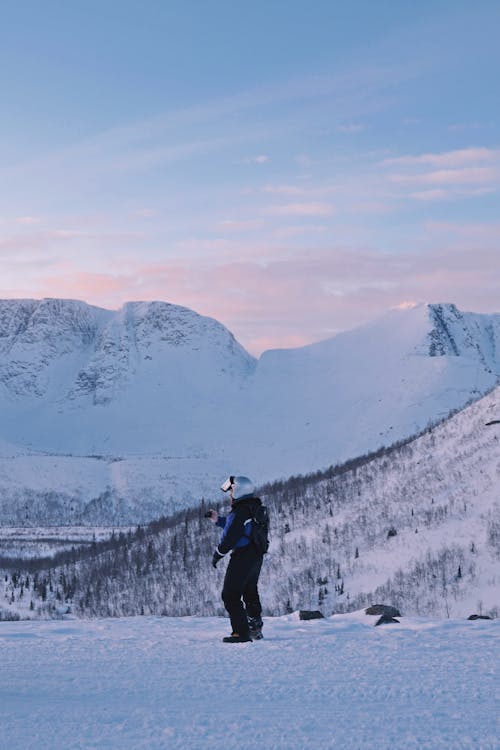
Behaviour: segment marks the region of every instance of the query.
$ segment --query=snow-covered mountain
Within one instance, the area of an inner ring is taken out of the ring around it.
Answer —
[[[454,305],[426,305],[394,310],[370,324],[319,343],[297,349],[266,351],[257,362],[222,324],[187,309],[161,302],[129,303],[116,312],[93,307],[75,300],[0,300],[0,484],[3,523],[118,522],[142,521],[209,495],[227,473],[251,474],[259,482],[324,467],[417,432],[430,420],[437,420],[493,387],[500,374],[500,315],[463,314]]]
[[[236,341],[230,332],[215,320],[203,317],[188,309],[163,303],[127,303],[117,312],[98,309],[77,301],[48,299],[41,301],[0,301],[0,380],[3,435],[12,442],[45,451],[82,454],[128,452],[141,454],[159,451],[186,454],[199,439],[197,434],[217,430],[215,414],[225,397],[229,398],[254,368],[256,362]]]

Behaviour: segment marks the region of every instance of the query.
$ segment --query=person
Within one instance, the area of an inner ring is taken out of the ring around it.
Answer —
[[[258,582],[263,560],[263,554],[251,540],[252,518],[257,507],[261,505],[260,499],[255,497],[255,487],[247,476],[230,476],[220,488],[225,492],[229,492],[231,500],[231,511],[227,517],[218,515],[217,510],[211,509],[207,515],[211,521],[223,529],[221,539],[213,555],[212,564],[214,568],[226,554],[231,553],[225,576],[222,593],[222,598],[230,619],[232,630],[231,635],[223,638],[224,643],[243,643],[262,638],[262,609],[258,589]]]

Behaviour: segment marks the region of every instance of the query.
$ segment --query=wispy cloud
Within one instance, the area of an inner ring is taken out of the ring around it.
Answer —
[[[451,168],[458,168],[482,162],[487,162],[491,164],[498,164],[500,161],[500,149],[494,149],[483,147],[472,147],[468,148],[436,153],[428,153],[417,155],[408,155],[383,159],[382,164],[391,166],[398,165],[414,166],[415,165],[429,165],[434,167]]]
[[[469,188],[456,189],[442,189],[438,188],[412,192],[408,195],[412,198],[421,201],[429,201],[452,200],[458,198],[483,196],[492,193],[496,191],[496,187],[481,187],[483,188],[467,187]]]
[[[342,133],[349,134],[354,134],[359,133],[367,129],[367,125],[360,123],[352,123],[350,124],[342,124],[337,127],[337,131]]]
[[[0,251],[5,258],[9,254],[15,255],[21,251],[31,251],[35,253],[40,253],[48,248],[58,244],[65,244],[70,240],[82,236],[82,233],[77,230],[67,229],[50,229],[52,230],[41,231],[11,235],[0,237]]]
[[[252,157],[251,157],[250,161],[257,164],[264,164],[270,161],[270,157],[267,155],[263,154]]]
[[[132,215],[141,218],[155,218],[161,214],[158,210],[149,208],[136,209],[136,210],[132,212]]]
[[[21,225],[30,226],[39,224],[43,222],[43,220],[41,217],[31,216],[22,216],[20,217],[16,217],[15,220],[16,223]]]
[[[63,297],[89,300],[104,307],[121,306],[124,300],[123,292],[126,287],[128,292],[127,298],[134,299],[136,295],[136,290],[142,286],[140,276],[134,279],[129,273],[109,272],[93,272],[73,269],[70,264],[60,263],[53,267],[53,276],[46,279],[40,286],[43,296],[54,296],[54,282],[64,289]]]
[[[271,232],[271,236],[279,240],[284,240],[295,237],[301,236],[309,238],[319,234],[323,234],[327,232],[329,228],[325,225],[307,223],[303,225],[294,225],[279,227]]]
[[[427,189],[429,190],[417,191],[410,193],[410,197],[422,201],[437,201],[449,199],[451,195],[450,192],[444,189]]]
[[[488,167],[463,167],[465,168],[445,169],[419,174],[394,174],[390,176],[390,181],[401,183],[439,185],[456,185],[473,184],[471,185],[490,183],[500,180],[500,168]]]
[[[227,219],[219,222],[216,226],[217,231],[220,231],[226,233],[255,231],[263,227],[263,222],[259,219],[244,219],[240,220],[236,219]]]
[[[71,170],[74,177],[80,172],[102,173],[108,170],[143,169],[152,168],[159,163],[191,158],[208,151],[227,149],[228,142],[251,143],[270,135],[279,138],[286,126],[287,137],[293,132],[302,132],[311,112],[305,112],[302,104],[317,101],[323,106],[326,96],[336,103],[333,114],[363,108],[371,100],[375,101],[379,92],[406,79],[414,73],[414,65],[399,65],[397,70],[385,65],[360,66],[323,76],[318,75],[299,77],[216,98],[205,103],[165,112],[158,116],[108,129],[83,140],[0,170],[0,177],[12,177]],[[267,151],[259,151],[247,157],[248,162],[264,165],[271,160]],[[286,104],[287,112],[281,112]]]
[[[500,223],[459,222],[443,221],[428,221],[425,225],[426,232],[437,238],[441,245],[444,240],[448,242],[449,246],[457,246],[462,249],[466,248],[473,250],[479,245],[486,249],[500,248]],[[495,276],[500,275],[500,270]]]
[[[268,206],[265,210],[265,214],[272,216],[331,216],[334,212],[334,208],[331,204],[319,202],[305,202],[303,203],[292,203]]]
[[[262,189],[264,193],[267,193],[281,195],[300,195],[304,193],[304,189],[295,185],[290,185],[284,184],[282,185],[265,185]]]
[[[307,169],[311,167],[315,164],[315,160],[307,154],[303,153],[301,154],[297,154],[294,156],[294,160],[297,165],[302,168],[306,168]]]
[[[481,147],[471,147],[447,152],[429,153],[417,155],[407,155],[385,159],[381,162],[381,166],[390,168],[397,167],[400,171],[388,173],[386,177],[389,184],[398,185],[409,190],[408,197],[421,201],[439,201],[467,197],[477,197],[500,189],[500,149]]]
[[[454,123],[448,126],[448,130],[451,132],[461,132],[471,130],[473,131],[478,130],[487,129],[493,127],[495,123],[489,122],[484,123],[475,121],[477,122],[459,123]]]

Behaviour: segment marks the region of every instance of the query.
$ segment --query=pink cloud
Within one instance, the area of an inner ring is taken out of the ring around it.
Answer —
[[[409,196],[417,200],[428,201],[441,200],[449,198],[451,195],[450,191],[442,189],[430,189],[428,190],[412,192]]]
[[[436,237],[438,241],[448,240],[450,245],[469,248],[473,250],[476,246],[480,245],[484,252],[489,247],[500,247],[500,223],[494,223],[485,224],[477,223],[459,223],[439,221],[426,222],[425,228],[427,233]]]
[[[281,240],[285,240],[292,237],[301,236],[312,236],[316,234],[324,234],[329,228],[324,225],[304,224],[306,225],[294,225],[281,227],[273,231],[271,236]]]
[[[39,224],[44,220],[40,217],[26,216],[18,217],[15,220],[16,223],[21,225],[30,226]]]
[[[41,251],[53,246],[58,246],[65,243],[69,240],[84,236],[79,230],[61,229],[54,230],[40,231],[6,236],[0,239],[0,250],[5,256],[9,254],[16,255],[21,251],[32,252],[39,255]]]
[[[408,197],[421,201],[436,201],[479,196],[496,191],[500,186],[500,150],[481,147],[476,147],[440,153],[431,153],[386,159],[380,163],[386,166],[406,167],[408,169],[387,175],[387,180],[390,184],[413,188]],[[429,172],[428,167],[434,167]]]
[[[52,269],[52,273],[40,286],[42,297],[57,296],[71,298],[84,299],[105,307],[111,307],[116,299],[120,300],[120,305],[125,289],[129,295],[134,291],[134,277],[126,273],[116,274],[101,272],[87,272],[73,269],[70,264],[60,264]]]
[[[472,300],[478,309],[498,308],[498,277],[496,252],[479,252],[475,256],[467,249],[447,248],[423,255],[409,254],[404,257],[361,250],[331,248],[327,250],[312,250],[291,258],[273,259],[266,265],[236,258],[215,265],[180,263],[137,265],[127,274],[109,278],[102,275],[78,274],[64,284],[64,296],[79,296],[98,304],[109,303],[110,298],[120,303],[128,299],[163,299],[190,307],[221,320],[235,333],[240,341],[255,353],[263,347],[279,347],[295,342],[301,344],[327,336],[331,330],[340,330],[365,321],[388,308],[409,300],[451,300],[470,307]],[[60,295],[62,278],[56,279]],[[474,289],[482,290],[481,294],[473,294]]]
[[[86,254],[73,251],[64,262],[44,259],[45,266],[30,264],[23,278],[24,286],[2,280],[2,295],[34,297],[47,296],[80,298],[104,307],[120,307],[127,299],[164,300],[189,307],[222,321],[250,351],[257,353],[264,348],[306,344],[367,321],[389,308],[410,300],[451,301],[466,309],[495,312],[499,307],[500,272],[498,262],[500,243],[500,225],[435,223],[423,227],[428,248],[397,254],[362,247],[322,246],[294,247],[293,252],[284,237],[282,245],[222,240],[193,239],[183,244],[183,253],[176,252],[176,259],[149,263],[143,261],[140,251],[116,254],[98,271],[88,271]]]
[[[381,162],[385,165],[405,165],[409,166],[422,165],[429,165],[437,167],[459,168],[480,162],[498,163],[500,160],[500,150],[483,147],[476,147],[436,153],[429,153],[418,155],[408,155],[399,157],[387,158]]]
[[[294,185],[265,185],[262,192],[274,194],[293,195],[300,195],[304,193],[303,188],[298,187]]]
[[[390,180],[394,182],[401,183],[441,185],[485,184],[500,180],[500,169],[489,167],[471,167],[460,169],[446,169],[420,174],[412,174],[408,175],[400,174],[394,174],[390,176]]]
[[[349,214],[360,215],[384,215],[391,212],[393,208],[389,202],[380,200],[352,200],[344,210]]]
[[[263,221],[255,219],[241,220],[228,220],[230,219],[221,221],[217,225],[217,230],[226,233],[252,231],[259,229],[263,226]]]
[[[133,216],[141,218],[155,218],[160,216],[160,212],[154,209],[147,208],[137,209],[137,210],[133,212]]]
[[[495,192],[495,187],[484,187],[480,188],[466,187],[467,188],[439,189],[429,189],[421,191],[417,191],[410,193],[410,197],[422,201],[429,201],[451,199],[463,197],[468,197],[481,196]]]

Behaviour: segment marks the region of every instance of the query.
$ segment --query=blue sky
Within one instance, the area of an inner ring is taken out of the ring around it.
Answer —
[[[113,309],[130,299],[165,299],[218,318],[255,354],[267,347],[307,344],[363,322],[393,306],[420,301],[449,301],[476,311],[499,311],[500,98],[498,94],[500,6],[497,2],[253,2],[49,2],[4,6],[0,34],[0,297],[76,297]]]

